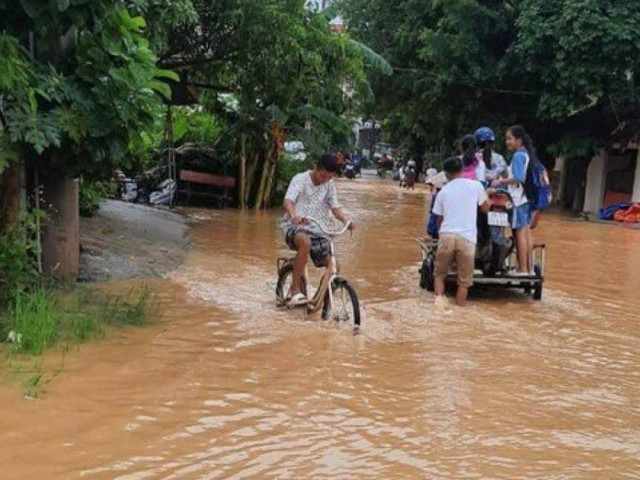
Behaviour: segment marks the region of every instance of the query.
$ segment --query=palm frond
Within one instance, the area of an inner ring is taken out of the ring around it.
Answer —
[[[393,69],[389,62],[381,55],[376,52],[365,44],[349,37],[348,41],[360,52],[367,63],[372,67],[376,69],[386,76],[393,74]]]
[[[309,105],[307,105],[296,109],[296,115],[304,119],[315,119],[328,129],[334,132],[345,133],[349,132],[351,128],[349,121],[337,115],[326,109]]]
[[[272,121],[281,125],[285,125],[289,119],[289,115],[282,110],[278,105],[272,104],[267,107],[266,110],[268,116]]]

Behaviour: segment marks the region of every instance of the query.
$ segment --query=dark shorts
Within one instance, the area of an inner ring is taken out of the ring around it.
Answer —
[[[311,243],[310,257],[316,267],[324,267],[326,259],[331,253],[330,240],[327,238],[311,231],[303,226],[292,226],[287,229],[285,233],[285,240],[288,247],[297,252],[297,247],[295,243],[295,236],[299,233],[305,234],[310,239]]]

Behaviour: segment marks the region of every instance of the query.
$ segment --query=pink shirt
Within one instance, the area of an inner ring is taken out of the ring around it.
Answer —
[[[462,177],[471,180],[477,180],[483,182],[485,181],[485,177],[486,167],[484,161],[476,155],[476,160],[473,164],[463,168],[462,173]]]

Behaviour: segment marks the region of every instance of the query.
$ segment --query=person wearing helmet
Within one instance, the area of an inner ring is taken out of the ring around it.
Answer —
[[[475,131],[474,135],[478,145],[478,157],[483,160],[486,166],[485,175],[487,183],[491,183],[493,180],[507,176],[508,166],[503,156],[493,150],[493,145],[495,141],[495,133],[490,127],[482,127]]]

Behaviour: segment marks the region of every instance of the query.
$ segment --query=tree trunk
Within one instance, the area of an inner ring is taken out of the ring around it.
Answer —
[[[266,185],[263,198],[263,206],[267,209],[270,205],[270,199],[273,182],[277,165],[275,162],[271,162]]]
[[[416,161],[418,172],[423,172],[424,158],[426,151],[426,144],[425,139],[421,136],[413,133],[412,138],[412,150],[413,156]]]
[[[259,211],[262,206],[262,201],[264,196],[267,179],[270,169],[271,163],[268,158],[264,160],[261,178],[259,186],[254,205],[254,210]]]
[[[253,186],[254,182],[256,167],[258,162],[259,154],[255,153],[249,157],[249,162],[247,166],[246,182],[244,188],[244,202],[247,207],[250,203],[250,198],[251,190]]]
[[[269,206],[275,172],[281,158],[284,148],[285,132],[278,124],[274,124],[272,128],[272,136],[274,140],[274,144],[272,152],[270,156],[270,169],[268,174],[267,183],[263,194],[262,201],[265,207]]]
[[[239,179],[237,191],[239,204],[241,210],[244,210],[246,207],[245,203],[246,179],[246,139],[244,135],[241,135],[239,140],[240,144],[239,172]]]
[[[0,231],[4,231],[16,225],[19,219],[20,207],[20,182],[21,166],[19,162],[11,162],[0,177]]]
[[[51,210],[48,216],[42,232],[42,250],[43,268],[46,273],[59,279],[76,281],[79,271],[79,218],[78,195],[78,180],[60,176],[48,178],[44,183],[43,188],[44,192],[43,196],[51,206]]]

